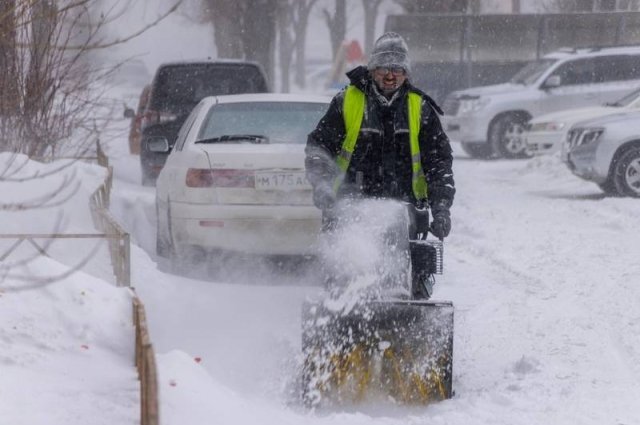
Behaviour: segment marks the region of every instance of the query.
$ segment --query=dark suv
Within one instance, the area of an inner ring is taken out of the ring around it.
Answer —
[[[152,82],[150,96],[141,124],[142,130],[141,150],[140,155],[143,185],[154,185],[157,177],[167,158],[168,153],[151,152],[147,145],[150,139],[160,137],[166,138],[172,148],[180,128],[193,108],[206,96],[248,93],[263,93],[269,90],[264,72],[258,64],[251,62],[226,60],[222,61],[180,62],[160,65]]]

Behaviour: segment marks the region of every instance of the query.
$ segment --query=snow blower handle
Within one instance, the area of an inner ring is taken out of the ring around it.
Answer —
[[[423,240],[426,239],[430,227],[429,210],[427,206],[416,206],[412,204],[407,204],[409,219],[409,238],[415,240],[419,239]]]

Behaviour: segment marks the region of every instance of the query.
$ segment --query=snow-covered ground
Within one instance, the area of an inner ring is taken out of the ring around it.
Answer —
[[[106,173],[102,167],[81,163],[66,164],[61,163],[41,164],[30,161],[25,157],[2,153],[0,157],[0,191],[3,195],[0,210],[0,234],[32,234],[31,239],[24,240],[12,253],[8,251],[18,239],[1,239],[0,244],[0,418],[0,424],[136,424],[139,417],[139,388],[136,370],[133,363],[134,333],[132,318],[131,290],[116,287],[103,279],[112,279],[112,273],[104,242],[98,239],[39,239],[33,234],[96,234],[89,212],[89,196],[104,180]],[[31,241],[44,249],[50,257],[40,257]],[[65,278],[70,268],[81,266],[86,272],[78,271]]]
[[[445,247],[445,273],[436,286],[435,297],[455,302],[454,399],[424,408],[383,408],[364,406],[348,411],[308,412],[298,405],[295,385],[300,361],[300,308],[303,300],[320,290],[305,284],[276,284],[273,277],[240,282],[195,280],[162,273],[157,269],[153,253],[153,189],[134,184],[138,170],[118,170],[118,164],[130,161],[126,154],[115,154],[116,172],[112,210],[146,250],[133,247],[132,280],[147,307],[159,363],[163,423],[230,423],[451,424],[522,424],[543,423],[566,424],[634,424],[640,422],[640,319],[636,306],[640,298],[638,249],[637,244],[638,200],[604,197],[596,186],[573,177],[556,157],[518,161],[474,161],[456,150],[455,170],[458,193],[452,210],[454,229]]]
[[[518,161],[474,161],[456,150],[455,169],[458,192],[453,210],[454,229],[445,247],[445,273],[436,285],[435,298],[455,302],[454,398],[428,407],[359,406],[342,411],[307,411],[299,405],[296,385],[300,363],[300,307],[303,300],[320,292],[306,281],[248,274],[245,280],[228,282],[187,278],[160,272],[152,252],[154,239],[153,188],[140,186],[136,157],[129,156],[124,139],[107,147],[116,171],[111,210],[132,235],[132,282],[146,306],[159,367],[162,424],[200,423],[241,424],[247,423],[416,424],[532,424],[637,424],[640,420],[640,317],[636,305],[640,295],[637,238],[638,200],[603,197],[597,187],[573,177],[555,157]],[[131,359],[130,293],[81,272],[67,279],[30,291],[14,291],[23,282],[5,278],[0,295],[0,341],[3,347],[0,368],[0,423],[48,424],[69,423],[135,423],[137,412],[137,382]],[[56,220],[45,208],[2,220],[9,229],[26,231],[39,223],[74,223],[62,228],[79,232],[91,226],[85,201],[104,176],[99,167],[75,163],[76,173],[86,182],[67,206],[68,220]],[[32,273],[57,274],[63,266],[52,260],[42,258],[31,265]],[[41,184],[22,194],[56,186]],[[2,193],[18,194],[9,188]]]
[[[104,139],[115,173],[111,210],[132,236],[132,284],[145,304],[158,362],[162,424],[341,424],[350,425],[425,424],[478,424],[631,425],[640,423],[640,315],[636,306],[640,297],[639,203],[636,199],[604,197],[596,186],[573,177],[555,157],[516,161],[475,161],[457,150],[454,166],[458,191],[452,212],[453,230],[445,245],[445,272],[436,285],[434,298],[450,300],[455,304],[454,398],[428,407],[357,406],[343,411],[308,411],[299,405],[297,389],[300,361],[300,309],[302,301],[321,292],[304,275],[294,278],[251,273],[233,281],[188,278],[160,272],[153,253],[155,245],[154,189],[140,186],[139,159],[128,153],[126,121],[119,122],[120,129]],[[24,281],[5,276],[0,285],[0,424],[138,423],[138,386],[133,366],[130,292],[113,287],[102,246],[84,273],[28,291],[15,291]],[[104,177],[104,169],[77,163],[70,168],[83,183],[62,209],[65,215],[60,220],[52,208],[16,212],[1,211],[2,232],[93,232],[86,199]],[[61,181],[57,178],[0,187],[5,202],[50,192]],[[168,58],[155,47],[162,38],[150,34],[140,41],[142,58],[151,68]],[[164,49],[195,58],[213,49],[211,42],[176,41]],[[59,261],[74,265],[94,246],[87,242],[79,249],[51,247]],[[62,273],[62,264],[48,258],[32,262],[29,272],[43,276]],[[200,25],[189,34],[182,16],[162,36],[177,32],[188,41],[208,34]],[[146,7],[149,20],[156,14],[155,8]],[[129,103],[135,101],[136,92],[124,96]],[[48,168],[32,163],[25,170]]]

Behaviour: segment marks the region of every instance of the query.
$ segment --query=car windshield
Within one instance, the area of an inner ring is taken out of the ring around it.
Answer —
[[[510,82],[517,84],[531,85],[550,67],[557,62],[555,59],[542,59],[537,61],[531,62],[526,65],[522,68],[511,78]]]
[[[264,79],[258,68],[254,66],[212,65],[198,65],[188,64],[166,66],[160,69],[151,101],[151,108],[163,110],[179,110],[186,106],[191,108],[206,96],[263,92],[267,91]]]
[[[328,108],[327,103],[279,102],[244,102],[240,103],[219,104],[212,106],[207,115],[198,134],[197,140],[214,140],[223,136],[236,135],[264,135],[271,144],[277,143],[306,144],[307,136],[317,124]]]
[[[611,103],[606,104],[612,106],[621,107],[625,107],[629,105],[635,101],[640,97],[640,89],[638,89]]]

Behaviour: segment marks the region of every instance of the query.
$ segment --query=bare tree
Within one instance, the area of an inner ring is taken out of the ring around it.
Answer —
[[[271,80],[274,73],[274,64],[277,12],[279,8],[279,0],[200,0],[206,19],[213,25],[215,42],[219,58],[245,59],[257,61],[262,65]]]
[[[290,71],[293,54],[294,40],[292,32],[293,20],[293,10],[290,3],[291,0],[280,0],[278,7],[278,23],[279,57],[279,62],[281,70],[280,79],[281,77],[281,91],[287,93],[290,91]]]
[[[269,81],[273,81],[276,31],[276,13],[278,0],[252,0],[245,3],[244,16],[242,30],[244,54],[245,58],[260,63],[266,72]]]
[[[126,9],[130,0],[26,0],[1,0],[0,5],[0,160],[0,182],[21,184],[59,174],[74,162],[68,161],[48,169],[46,173],[27,174],[19,172],[30,159],[48,160],[57,158],[62,151],[84,155],[113,116],[113,103],[103,99],[106,80],[118,66],[96,66],[91,59],[92,53],[121,44],[136,37],[159,22],[175,10],[182,0],[177,0],[164,14],[148,25],[137,28],[123,38],[109,39],[103,31],[106,25],[113,23]],[[66,202],[83,183],[67,172],[57,187],[52,187],[47,193],[12,203],[7,196],[0,203],[0,211],[22,213],[29,210],[50,208],[54,210]],[[0,281],[18,268],[26,266],[47,249],[45,244],[35,255],[13,262],[5,261],[5,254],[0,253]],[[31,280],[36,285],[54,282],[82,267],[94,254],[83,249],[84,258],[63,275],[38,278],[28,275],[13,275],[14,279]],[[52,230],[56,232],[61,229],[56,224]]]
[[[19,152],[35,157],[52,156],[64,146],[92,139],[78,134],[83,130],[91,133],[96,127],[97,116],[101,113],[107,116],[110,111],[102,109],[101,99],[103,92],[98,86],[113,70],[92,66],[88,57],[92,52],[124,43],[154,25],[165,16],[121,39],[107,40],[102,30],[118,17],[118,6],[124,6],[120,12],[124,11],[129,0],[118,0],[108,3],[105,11],[101,0],[11,0],[0,2],[0,113],[0,150]],[[176,9],[181,0],[177,0],[168,13]],[[86,142],[84,147],[77,146],[79,150],[87,149]]]
[[[323,9],[325,20],[329,29],[332,51],[332,57],[335,59],[346,36],[346,25],[347,21],[346,10],[346,0],[335,0],[335,7],[333,15],[328,9]]]
[[[295,34],[294,41],[296,60],[295,77],[295,81],[297,85],[303,88],[306,86],[306,74],[305,70],[306,48],[306,40],[309,18],[311,10],[317,2],[317,0],[293,0],[294,12],[293,18],[294,36]]]
[[[224,58],[242,58],[243,54],[242,39],[242,21],[243,5],[241,1],[231,0],[203,0],[205,10],[209,18],[213,25],[216,48],[217,48],[218,56]]]
[[[373,45],[374,41],[375,33],[375,28],[378,14],[378,10],[383,0],[362,0],[364,11],[364,43],[365,53],[369,54]]]

